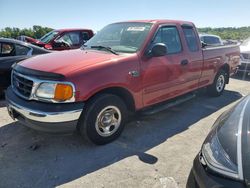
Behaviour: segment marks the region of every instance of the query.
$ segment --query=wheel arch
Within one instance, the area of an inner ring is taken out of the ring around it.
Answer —
[[[221,70],[225,71],[226,75],[226,84],[230,83],[229,82],[229,79],[230,75],[229,77],[230,73],[229,75],[230,67],[227,63],[226,63],[222,65],[219,70]]]
[[[119,97],[123,100],[129,111],[134,112],[135,112],[136,109],[135,102],[134,98],[130,91],[125,88],[121,87],[109,87],[107,88],[102,89],[98,91],[97,91],[88,98],[88,100],[90,100],[95,97],[99,96],[103,94],[111,94],[115,95]]]

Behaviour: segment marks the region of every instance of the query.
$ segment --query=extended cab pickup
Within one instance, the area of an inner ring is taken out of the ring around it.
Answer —
[[[12,74],[12,86],[7,89],[6,96],[10,116],[27,126],[39,130],[57,132],[78,130],[84,138],[98,144],[105,144],[115,139],[121,134],[128,114],[139,110],[148,109],[162,102],[186,94],[203,87],[207,87],[209,95],[218,96],[222,94],[225,86],[229,81],[229,76],[235,72],[239,63],[240,55],[239,46],[224,46],[202,49],[198,34],[193,23],[184,21],[160,20],[147,20],[143,21],[137,21],[121,22],[108,25],[101,30],[80,49],[43,55],[26,60],[14,66]]]

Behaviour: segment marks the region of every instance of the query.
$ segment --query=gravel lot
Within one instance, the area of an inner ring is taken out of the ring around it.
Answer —
[[[85,187],[164,187],[168,188],[185,187],[188,175],[192,166],[192,162],[208,132],[213,123],[220,114],[231,106],[243,96],[250,93],[250,79],[244,81],[238,78],[233,78],[227,86],[225,92],[221,97],[215,98],[207,97],[202,90],[195,99],[160,113],[150,116],[139,116],[128,123],[121,137],[116,141],[110,144],[103,146],[95,146],[84,143],[78,135],[52,135],[36,132],[20,125],[9,118],[4,101],[0,101],[0,187]]]

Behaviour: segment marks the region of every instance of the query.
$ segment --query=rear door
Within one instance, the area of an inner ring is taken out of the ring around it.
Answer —
[[[197,88],[199,84],[199,80],[201,77],[202,70],[203,66],[203,57],[202,50],[200,45],[198,33],[197,33],[195,28],[191,25],[182,25],[183,39],[183,43],[185,47],[186,51],[185,60],[186,60],[186,64],[182,66],[182,70],[183,78],[185,81],[185,87],[188,92]]]

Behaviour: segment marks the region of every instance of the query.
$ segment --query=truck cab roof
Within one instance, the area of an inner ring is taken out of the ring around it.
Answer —
[[[183,24],[194,25],[192,22],[188,21],[175,20],[163,19],[153,19],[151,20],[132,20],[120,22],[116,22],[118,23],[131,22],[137,22],[146,23],[161,24],[174,24],[172,23],[176,24],[185,25]]]

